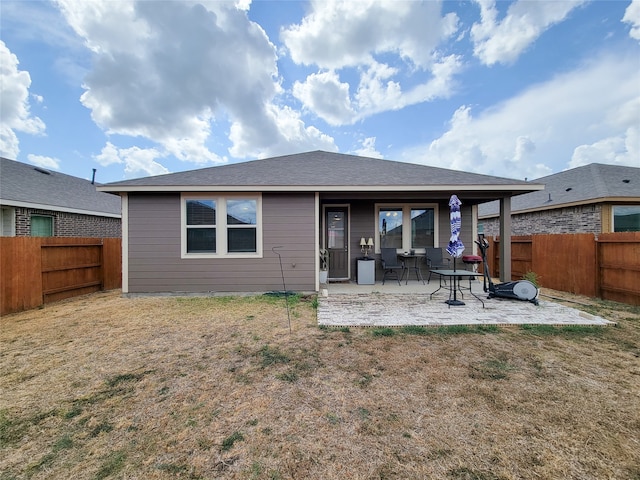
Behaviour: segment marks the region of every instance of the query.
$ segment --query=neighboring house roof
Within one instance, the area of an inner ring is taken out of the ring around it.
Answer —
[[[537,179],[534,182],[546,185],[545,189],[514,197],[511,203],[511,210],[514,214],[572,206],[583,204],[609,202],[640,202],[640,168],[594,163]],[[499,215],[499,203],[494,201],[478,205],[478,214],[481,219]]]
[[[457,190],[496,192],[528,192],[544,187],[529,182],[415,164],[320,151],[303,153],[156,176],[111,183],[99,187],[101,191],[119,192],[152,191],[206,191],[219,190],[268,191],[284,190],[297,191],[397,191],[424,190],[449,192]]]
[[[95,190],[98,184],[93,184],[87,180],[0,157],[0,205],[7,206],[33,208],[89,215],[121,218],[121,199],[117,196]]]

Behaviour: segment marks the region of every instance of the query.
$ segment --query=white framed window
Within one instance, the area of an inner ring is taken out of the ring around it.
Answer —
[[[182,258],[194,258],[227,257],[241,258],[246,257],[262,257],[262,203],[261,195],[223,194],[183,194],[181,200],[181,213],[182,235],[181,244]]]
[[[379,253],[381,247],[388,247],[406,251],[413,250],[423,251],[427,247],[436,246],[438,235],[437,204],[376,204],[375,208],[376,214],[376,252]]]

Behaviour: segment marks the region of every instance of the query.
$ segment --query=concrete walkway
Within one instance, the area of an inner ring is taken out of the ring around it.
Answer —
[[[482,282],[472,282],[472,290],[485,304],[465,292],[463,306],[450,306],[444,302],[448,299],[448,290],[440,290],[430,299],[430,294],[439,286],[432,281],[430,285],[423,285],[419,282],[413,282],[408,285],[390,284],[384,285],[362,286],[351,284],[331,284],[320,293],[317,317],[320,325],[334,326],[393,327],[409,325],[422,326],[467,325],[510,325],[537,324],[560,325],[613,325],[614,323],[593,315],[541,298],[538,306],[526,301],[499,299],[488,299],[482,288]]]

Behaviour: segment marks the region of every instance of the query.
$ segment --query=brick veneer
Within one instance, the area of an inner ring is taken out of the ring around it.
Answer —
[[[15,208],[15,236],[31,236],[31,215],[39,215],[53,217],[53,235],[60,237],[90,237],[121,238],[121,218],[103,217],[72,213],[26,208]]]
[[[511,224],[512,222],[511,235],[517,235],[580,233],[602,233],[602,205],[580,205],[582,206],[569,207],[558,209],[512,215]],[[489,219],[481,219],[477,222],[482,226],[483,233],[488,236],[496,236],[500,234],[498,217]]]

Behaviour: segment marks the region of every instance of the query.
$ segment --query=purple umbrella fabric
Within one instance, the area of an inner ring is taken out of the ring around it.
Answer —
[[[461,256],[465,249],[464,245],[459,238],[461,227],[461,218],[460,207],[462,203],[455,194],[450,197],[449,205],[450,207],[450,213],[451,235],[449,243],[446,250],[452,257],[457,258]]]

